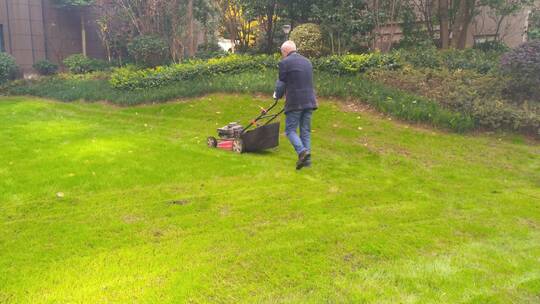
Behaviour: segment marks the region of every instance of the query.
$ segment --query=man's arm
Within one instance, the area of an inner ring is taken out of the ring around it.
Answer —
[[[279,70],[279,80],[285,83],[287,82],[287,76],[286,69],[284,61],[280,61],[278,64]]]
[[[286,83],[280,80],[277,80],[276,83],[274,93],[274,99],[278,99],[282,98],[285,94],[286,90]]]
[[[279,99],[283,97],[285,95],[286,91],[286,72],[285,67],[283,62],[282,61],[278,63],[279,71],[279,78],[276,82],[274,93],[274,99]]]

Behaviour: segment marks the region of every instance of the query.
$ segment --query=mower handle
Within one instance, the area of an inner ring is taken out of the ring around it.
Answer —
[[[262,109],[261,113],[258,117],[253,120],[245,127],[243,129],[241,133],[242,134],[246,133],[249,129],[262,119],[269,118],[271,118],[270,119],[266,121],[264,125],[266,125],[273,121],[276,118],[282,113],[284,112],[284,109],[275,114],[271,114],[267,115],[271,110],[275,108],[278,102],[278,98],[275,98],[273,104],[267,109]]]

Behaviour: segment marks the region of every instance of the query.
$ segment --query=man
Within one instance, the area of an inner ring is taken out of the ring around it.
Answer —
[[[296,166],[297,171],[302,168],[311,166],[311,121],[313,111],[317,109],[317,104],[313,84],[313,69],[310,61],[296,52],[296,44],[292,41],[286,41],[281,47],[281,51],[283,59],[279,62],[279,79],[276,84],[276,88],[274,94],[274,99],[279,99],[286,95],[285,111],[286,119],[286,125],[285,132],[288,138],[298,155],[298,160]],[[296,132],[299,127],[300,135]]]

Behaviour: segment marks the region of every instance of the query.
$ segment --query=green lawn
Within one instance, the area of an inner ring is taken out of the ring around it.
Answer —
[[[123,108],[97,103],[62,103],[21,97],[0,99],[0,303],[388,303],[540,303],[540,145],[514,135],[455,135],[407,125],[372,114],[344,111],[342,104],[325,100],[314,118],[314,168],[296,172],[293,152],[283,136],[280,149],[266,153],[240,155],[206,148],[205,137],[215,134],[215,128],[235,120],[247,121],[269,100],[247,96],[213,95],[191,101]]]

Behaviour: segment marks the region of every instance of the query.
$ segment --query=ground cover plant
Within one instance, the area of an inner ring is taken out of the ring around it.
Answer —
[[[292,147],[283,143],[278,150],[264,153],[240,155],[207,149],[204,138],[229,121],[250,119],[268,99],[237,95],[211,95],[194,100],[125,108],[99,103],[61,103],[25,97],[0,97],[0,200],[0,303],[120,302],[125,303],[289,302],[304,303],[336,302],[359,303],[537,303],[540,299],[540,211],[539,146],[518,136],[466,136],[413,127],[367,112],[356,112],[357,104],[322,100],[314,121],[314,168],[295,173]]]

